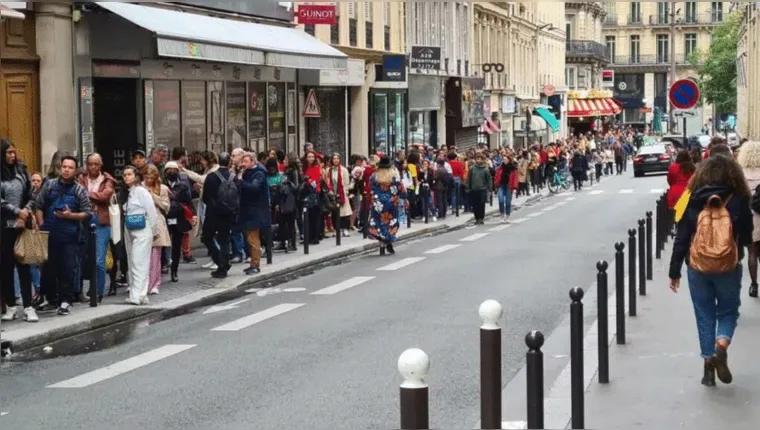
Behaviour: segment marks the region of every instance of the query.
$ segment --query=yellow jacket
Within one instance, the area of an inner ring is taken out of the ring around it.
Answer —
[[[675,212],[675,223],[679,222],[683,216],[685,212],[689,202],[691,194],[690,190],[687,187],[676,204],[674,208]]]

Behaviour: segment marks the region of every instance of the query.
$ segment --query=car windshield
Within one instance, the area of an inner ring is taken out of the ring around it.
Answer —
[[[638,155],[661,154],[665,153],[667,151],[666,150],[664,145],[653,145],[649,146],[645,146],[643,147],[639,150]]]

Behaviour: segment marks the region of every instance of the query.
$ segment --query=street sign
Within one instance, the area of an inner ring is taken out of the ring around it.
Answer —
[[[441,68],[441,48],[433,46],[412,46],[410,58],[410,68],[415,69],[438,70]]]
[[[602,87],[605,88],[614,88],[615,72],[613,69],[602,70]]]
[[[679,110],[675,111],[673,115],[676,117],[692,117],[692,118],[696,116],[696,114],[693,109],[691,110]]]
[[[304,108],[303,117],[308,118],[321,118],[321,111],[315,90],[311,89],[307,97]]]
[[[685,110],[695,107],[700,98],[700,92],[698,86],[694,81],[687,79],[682,79],[673,83],[669,92],[669,99],[675,108]]]

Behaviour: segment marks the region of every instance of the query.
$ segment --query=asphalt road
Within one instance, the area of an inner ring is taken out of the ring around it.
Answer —
[[[472,428],[479,419],[478,304],[493,298],[504,306],[504,385],[524,365],[524,335],[535,328],[549,334],[567,314],[569,288],[590,285],[595,278],[595,261],[612,256],[613,242],[626,239],[626,230],[653,205],[656,196],[666,188],[664,176],[633,179],[630,165],[627,173],[580,192],[550,197],[513,215],[513,219],[523,221],[502,229],[493,219],[488,224],[398,246],[396,257],[369,256],[334,266],[266,292],[252,293],[231,303],[248,300],[226,309],[204,315],[205,309],[156,324],[119,327],[94,340],[82,339],[73,350],[54,350],[49,359],[3,364],[0,374],[0,429],[53,429],[106,428],[113,430],[143,428],[190,430],[231,429],[317,428],[321,429],[390,428],[398,427],[398,355],[409,347],[419,347],[429,354],[432,364],[429,377],[432,428]],[[83,352],[89,342],[106,343],[107,349],[82,355],[57,357],[58,353]]]

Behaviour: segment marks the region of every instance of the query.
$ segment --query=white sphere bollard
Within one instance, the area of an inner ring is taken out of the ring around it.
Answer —
[[[480,305],[479,310],[479,314],[483,322],[481,329],[488,330],[495,330],[499,329],[498,322],[503,317],[503,308],[496,300],[487,300]]]
[[[398,360],[398,370],[404,380],[400,387],[403,388],[415,389],[428,387],[424,380],[428,373],[430,366],[430,361],[428,355],[423,351],[419,349],[408,349],[401,354]]]

